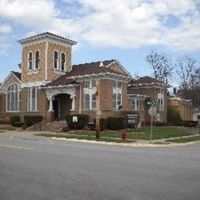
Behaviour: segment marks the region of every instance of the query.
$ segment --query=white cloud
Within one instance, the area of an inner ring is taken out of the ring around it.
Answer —
[[[1,24],[0,22],[0,54],[6,54],[7,51],[10,46],[10,42],[9,33],[11,33],[12,29],[12,27],[8,24]]]
[[[105,46],[121,48],[135,48],[150,45],[165,45],[177,49],[196,50],[200,50],[200,13],[198,12],[195,0],[175,0],[167,0],[108,0],[61,0],[64,5],[65,9],[60,9],[60,2],[53,0],[0,0],[0,18],[29,28],[32,32],[51,31],[80,41],[84,41],[92,45],[99,46]],[[175,16],[179,21],[175,27],[171,27],[165,23],[168,15]],[[71,8],[73,9],[70,15],[65,14],[63,10],[67,10],[73,3],[77,3]],[[10,29],[7,26],[7,31]],[[77,13],[81,15],[76,15]]]
[[[0,24],[0,34],[7,34],[11,32],[12,31],[12,27],[8,24]]]

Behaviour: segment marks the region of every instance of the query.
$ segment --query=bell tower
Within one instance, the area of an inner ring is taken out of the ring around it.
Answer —
[[[75,41],[65,38],[48,32],[29,37],[18,41],[22,46],[22,62],[21,66],[22,74],[22,87],[38,86],[44,85],[48,82],[50,82],[55,79],[62,75],[64,75],[72,69],[72,48],[76,43]]]

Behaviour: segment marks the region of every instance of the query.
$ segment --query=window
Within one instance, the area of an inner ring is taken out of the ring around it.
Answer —
[[[65,54],[63,53],[61,53],[61,71],[64,71],[65,69]]]
[[[162,111],[164,110],[164,90],[159,90],[159,93],[157,95],[159,106],[159,110]]]
[[[37,107],[37,88],[35,87],[31,87],[33,88],[29,88],[28,101],[28,111],[37,111],[38,110]]]
[[[29,52],[28,57],[28,69],[31,70],[33,69],[33,53],[31,52]]]
[[[57,51],[56,51],[54,51],[54,69],[59,69],[59,63],[58,56],[59,58],[58,53]]]
[[[84,105],[85,110],[86,109],[90,109],[90,95],[88,94],[84,94],[84,101],[85,99]]]
[[[84,89],[83,87],[84,93],[84,109],[95,109],[96,107],[96,82],[95,80],[92,80],[88,81],[84,81],[84,87],[83,85]]]
[[[139,100],[136,98],[132,101],[133,105],[133,110],[136,111],[140,111],[141,104],[140,100]]]
[[[17,112],[15,111],[20,111],[20,86],[18,84],[14,84],[14,85],[9,86],[7,90],[6,103],[7,101],[7,111],[12,111]]]
[[[121,108],[122,102],[122,91],[121,87],[122,87],[121,83],[117,81],[115,81],[113,89],[113,107],[117,110],[119,110]]]
[[[39,67],[40,55],[39,51],[36,51],[35,56],[35,69],[38,69]]]

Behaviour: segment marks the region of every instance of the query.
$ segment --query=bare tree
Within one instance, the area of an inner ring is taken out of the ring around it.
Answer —
[[[185,90],[191,89],[192,86],[194,82],[194,78],[196,67],[195,68],[196,61],[191,57],[187,55],[178,59],[175,65],[177,77],[178,77],[180,84],[180,89]]]
[[[180,58],[178,59],[175,65],[176,67],[177,78],[179,79],[180,84],[179,91],[179,95],[184,98],[192,100],[193,104],[193,106],[198,107],[200,107],[200,67],[197,66],[197,63],[195,59],[187,55]]]
[[[171,64],[171,60],[167,54],[161,52],[151,51],[151,53],[150,54],[146,56],[146,60],[150,65],[150,66],[153,70],[154,77],[159,80],[167,84],[168,84],[169,79],[172,77],[172,72],[173,68]]]

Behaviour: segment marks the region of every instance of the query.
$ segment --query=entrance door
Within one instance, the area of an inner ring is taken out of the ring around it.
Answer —
[[[53,102],[54,116],[55,119],[59,119],[60,115],[60,100],[59,99],[55,99]]]

